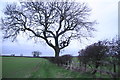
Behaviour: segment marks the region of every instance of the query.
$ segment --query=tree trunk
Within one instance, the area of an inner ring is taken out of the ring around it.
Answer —
[[[56,36],[55,39],[55,45],[54,49],[55,53],[55,58],[59,57],[60,49],[58,43],[58,36]],[[58,33],[55,34],[58,35]]]
[[[117,66],[118,64],[118,68],[117,77],[120,77],[120,62],[118,62]]]
[[[99,62],[96,62],[95,66],[95,70],[91,73],[94,75],[96,73],[99,66],[100,65]]]
[[[113,64],[114,70],[113,72],[116,73],[116,64],[115,63]]]
[[[85,73],[86,71],[87,64],[85,62]]]
[[[54,50],[55,52],[55,58],[59,57],[60,49],[57,47],[56,46]]]

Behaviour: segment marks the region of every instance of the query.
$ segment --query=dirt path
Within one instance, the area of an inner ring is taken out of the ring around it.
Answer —
[[[34,73],[38,71],[40,67],[40,63],[42,62],[39,62],[39,64],[38,62],[36,66],[32,68],[31,72],[27,77],[27,78],[31,78],[32,77]]]

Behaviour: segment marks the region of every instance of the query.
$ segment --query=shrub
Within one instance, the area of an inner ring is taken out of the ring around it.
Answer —
[[[52,62],[60,66],[65,65],[66,65],[70,64],[72,60],[72,56],[70,55],[65,55],[52,59],[51,60]]]

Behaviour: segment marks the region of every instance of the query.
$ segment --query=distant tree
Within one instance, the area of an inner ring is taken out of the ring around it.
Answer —
[[[7,5],[5,10],[4,11],[5,16],[6,17],[2,18],[2,29],[4,32],[4,39],[8,38],[12,38],[13,42],[15,40],[17,36],[21,33],[26,33],[27,37],[33,39],[41,39],[45,41],[47,45],[54,49],[55,53],[55,57],[58,57],[61,50],[68,46],[73,39],[81,39],[81,37],[84,38],[91,37],[92,33],[95,29],[93,27],[93,23],[94,25],[95,21],[89,21],[89,14],[91,10],[91,9],[87,8],[89,7],[84,3],[70,2],[66,1],[60,2],[52,1],[54,2],[35,2],[30,1],[26,2],[20,2],[19,6],[15,4]]]
[[[23,56],[23,54],[20,54],[20,56]]]
[[[34,51],[32,53],[34,58],[35,57],[40,57],[38,56],[42,53],[38,51]]]
[[[11,56],[15,56],[15,54],[11,54]]]

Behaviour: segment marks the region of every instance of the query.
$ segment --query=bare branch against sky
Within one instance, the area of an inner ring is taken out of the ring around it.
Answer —
[[[90,19],[93,20],[97,20],[98,24],[96,25],[95,25],[97,32],[94,33],[94,38],[87,40],[89,41],[85,40],[82,39],[82,43],[78,44],[80,43],[77,41],[72,41],[69,47],[65,48],[65,52],[64,53],[76,54],[79,50],[80,48],[84,48],[85,46],[90,44],[94,42],[97,42],[98,40],[109,39],[113,38],[114,36],[118,34],[118,0],[105,0],[107,1],[103,0],[84,0],[84,2],[87,2],[89,7],[92,9]],[[42,49],[42,53],[46,53],[47,56],[47,54],[49,52],[54,53],[51,49],[51,48],[41,45],[40,46],[36,44],[35,45],[33,41],[26,41],[25,36],[20,36],[18,37],[22,39],[17,41],[19,42],[13,43],[12,43],[9,41],[2,42],[4,43],[2,45],[3,49],[3,53],[7,53],[9,54],[14,53],[18,53],[20,54],[20,51],[24,51],[22,52],[21,53],[27,52],[25,53],[29,53],[33,51],[32,49],[40,50],[41,51]],[[1,18],[3,15],[3,9],[5,8],[6,2],[2,1],[0,4],[0,12],[1,10],[0,14],[2,14]],[[24,46],[28,48],[27,49],[24,49]],[[30,46],[34,48],[29,48],[27,47]],[[81,1],[83,2],[83,0],[78,0]],[[10,3],[8,0],[7,3]],[[47,51],[45,50],[49,50],[48,51],[47,53]],[[19,46],[21,47],[16,47]],[[13,2],[12,0],[11,2]],[[52,53],[51,55],[53,55]]]

